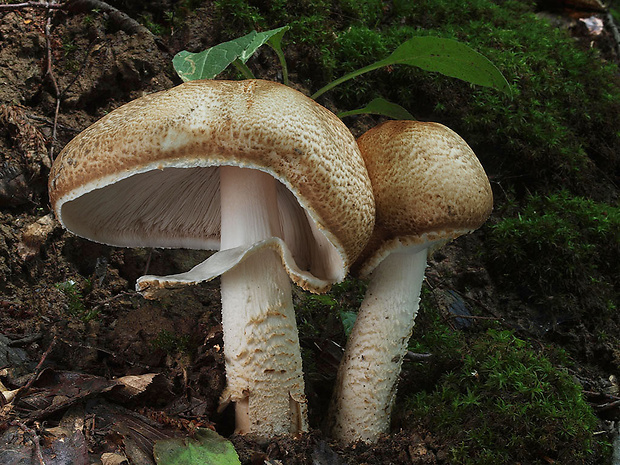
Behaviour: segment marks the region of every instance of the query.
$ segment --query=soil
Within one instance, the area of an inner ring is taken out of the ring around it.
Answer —
[[[52,16],[50,34],[46,36],[47,10],[29,7],[0,12],[0,265],[0,380],[8,392],[23,387],[16,400],[4,404],[0,413],[0,441],[12,451],[12,463],[58,463],[133,463],[153,463],[152,442],[163,437],[185,436],[199,427],[211,427],[232,440],[243,464],[447,464],[450,439],[437,437],[417,425],[400,424],[396,418],[393,432],[373,445],[338,446],[320,431],[344,338],[339,318],[314,316],[322,336],[301,334],[302,344],[315,369],[307,375],[311,433],[264,442],[232,435],[233,421],[231,409],[218,412],[219,398],[225,384],[218,281],[188,288],[156,301],[146,300],[134,291],[135,279],[144,274],[169,274],[184,271],[204,259],[204,252],[112,248],[80,239],[64,230],[51,213],[47,195],[47,179],[52,159],[72,137],[110,111],[135,98],[180,84],[170,60],[181,49],[200,50],[219,42],[218,25],[213,23],[211,7],[197,8],[178,29],[159,37],[105,10],[56,10]],[[458,258],[473,256],[478,235],[450,246],[433,259],[428,279],[439,287],[461,289],[496,316],[512,321],[526,337],[543,336],[546,327],[532,331],[531,314],[505,314],[503,302],[519,296],[497,296],[482,264]],[[581,346],[584,364],[575,370],[586,389],[599,390],[609,386],[608,376],[620,367],[619,349],[591,343],[594,339],[584,327],[554,333]],[[251,62],[260,77],[276,79],[274,56],[264,52]],[[296,47],[289,56],[293,82],[303,82],[295,73],[295,60],[303,60],[304,52]],[[352,130],[357,136],[374,121],[361,117]],[[43,461],[32,460],[33,438],[38,438]],[[145,12],[128,11],[134,18]],[[81,429],[68,427],[79,422]]]

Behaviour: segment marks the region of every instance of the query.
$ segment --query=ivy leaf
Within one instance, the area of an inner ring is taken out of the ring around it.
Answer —
[[[157,465],[242,465],[232,443],[213,431],[205,428],[198,429],[198,430],[193,438],[180,438],[161,440],[154,443],[153,454]]]
[[[201,52],[195,53],[184,51],[177,53],[173,59],[173,67],[183,81],[203,79],[213,79],[235,61],[245,64],[254,53],[263,45],[268,42],[275,48],[280,46],[283,35],[289,27],[285,26],[280,28],[262,32],[253,31],[239,38],[216,45]]]
[[[365,107],[340,113],[336,116],[340,118],[347,116],[362,114],[374,114],[386,116],[398,120],[413,120],[417,119],[413,115],[400,105],[393,103],[381,98],[375,98],[365,106]]]
[[[427,71],[438,72],[448,76],[457,78],[473,84],[494,88],[508,94],[511,93],[510,85],[500,71],[485,57],[468,46],[455,40],[435,37],[426,36],[424,37],[414,37],[403,43],[386,58],[347,74],[323,87],[311,97],[314,99],[343,82],[370,71],[383,67],[401,64],[418,67]]]

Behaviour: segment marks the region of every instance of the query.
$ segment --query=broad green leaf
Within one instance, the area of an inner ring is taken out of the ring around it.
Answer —
[[[156,441],[153,450],[153,454],[157,465],[241,465],[239,458],[231,442],[227,440],[215,432],[205,428],[201,428],[196,433],[194,438],[179,438]]]
[[[173,60],[173,65],[177,73],[183,81],[203,79],[213,79],[235,61],[251,43],[256,35],[256,31],[253,31],[245,36],[228,42],[222,43],[198,53],[193,53],[186,51],[182,51],[176,54]]]
[[[198,53],[193,53],[186,51],[182,51],[176,54],[173,60],[174,69],[183,81],[203,79],[213,79],[233,63],[249,78],[251,74],[245,64],[252,55],[263,45],[271,39],[275,40],[275,44],[280,44],[282,36],[289,26],[285,26],[276,29],[259,33],[255,31],[234,40],[222,43]]]
[[[403,43],[388,57],[375,63],[352,72],[328,84],[315,93],[312,97],[314,99],[341,83],[365,73],[382,67],[400,64],[415,66],[425,70],[437,72],[469,82],[473,84],[495,88],[507,94],[511,93],[510,86],[499,70],[485,57],[466,45],[454,40],[429,36],[427,37],[414,37]]]
[[[374,114],[386,116],[398,120],[415,120],[416,118],[404,108],[397,104],[393,103],[381,98],[375,98],[364,107],[359,109],[349,111],[340,113],[337,116],[341,118],[348,116],[360,114]]]
[[[340,311],[340,317],[342,321],[345,333],[348,338],[353,328],[355,322],[357,318],[357,313],[350,311]]]
[[[281,45],[282,36],[290,28],[287,26],[258,33],[254,31],[255,35],[248,46],[243,51],[239,58],[244,64],[256,51],[256,50],[269,41],[269,42],[277,44],[277,47]]]

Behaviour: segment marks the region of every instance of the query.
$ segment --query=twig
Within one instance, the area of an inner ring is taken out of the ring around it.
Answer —
[[[617,407],[620,407],[620,400],[615,401],[603,404],[595,405],[593,405],[594,408],[599,411],[605,411],[610,410]]]
[[[103,1],[99,0],[69,0],[66,5],[68,11],[77,12],[91,11],[95,9],[107,14],[110,20],[119,28],[129,34],[136,34],[138,33],[145,34],[151,37],[160,49],[167,53],[171,53],[170,49],[166,45],[161,38],[154,34],[146,27],[123,12]]]
[[[0,5],[0,10],[14,10],[31,7],[37,8],[52,9],[60,9],[64,7],[64,5],[55,3],[56,2],[52,0],[51,2],[40,2],[30,1],[21,3],[11,4],[4,4]]]
[[[55,95],[56,102],[53,126],[51,140],[48,155],[52,163],[54,160],[54,149],[56,140],[57,128],[57,123],[60,106],[60,92],[56,78],[53,72],[52,65],[51,29],[52,17],[52,8],[47,8],[47,17],[45,27],[45,34],[47,54],[46,57],[46,71],[45,76],[49,77],[49,78],[52,83]],[[48,3],[51,5],[56,5],[55,0]]]
[[[123,12],[103,1],[99,0],[71,0],[67,2],[67,10],[74,12],[89,12],[95,9],[107,14],[112,22],[113,22],[121,29],[129,34],[142,33],[152,36],[155,36],[150,30]]]
[[[90,43],[88,48],[84,59],[81,64],[79,69],[73,78],[67,86],[63,89],[61,93],[61,97],[63,97],[77,80],[86,66],[91,53],[94,47],[98,41],[97,37]]]
[[[57,340],[57,336],[55,334],[48,348],[44,353],[41,358],[35,369],[33,374],[29,380],[25,385],[18,389],[13,402],[15,402],[20,398],[28,391],[35,380],[36,380],[47,357],[51,352]]]
[[[614,401],[620,401],[620,397],[611,394],[601,393],[603,392],[590,391],[584,390],[583,393],[591,397],[605,397]]]
[[[94,40],[90,45],[83,63],[73,79],[65,89],[61,91],[53,71],[53,62],[51,40],[51,33],[53,14],[53,10],[63,9],[73,12],[91,11],[97,9],[108,14],[109,18],[121,29],[130,34],[141,33],[150,35],[160,48],[169,52],[160,38],[156,36],[147,28],[123,12],[100,0],[69,0],[65,2],[56,2],[56,0],[51,0],[47,2],[41,1],[37,2],[31,1],[16,4],[0,5],[0,10],[13,10],[30,7],[35,8],[45,8],[47,12],[46,24],[44,29],[47,53],[46,52],[45,75],[51,81],[56,100],[52,130],[51,141],[48,152],[49,160],[54,162],[54,153],[58,127],[58,117],[62,98],[77,79],[86,65],[95,42]]]
[[[113,301],[122,297],[129,296],[134,296],[137,294],[134,292],[122,292],[118,294],[105,299],[93,307],[92,306],[92,311],[97,311],[104,306],[109,303]]]
[[[51,20],[51,14],[46,25],[46,42],[48,50],[47,68],[46,75],[49,75],[52,81],[56,95],[56,104],[54,118],[52,124],[52,131],[51,142],[49,150],[49,157],[52,162],[54,161],[54,150],[57,137],[57,130],[59,126],[58,119],[61,102],[68,91],[77,80],[86,66],[89,58],[97,39],[93,40],[90,44],[80,67],[71,81],[63,90],[60,90],[52,70],[51,53],[51,44],[49,31],[49,27]]]
[[[21,430],[30,435],[35,448],[35,452],[40,465],[45,465],[41,450],[39,441],[39,437],[36,432],[28,427],[20,421],[15,420],[10,422],[10,425],[19,427]]]
[[[588,400],[592,407],[598,411],[605,411],[620,407],[620,397],[610,394],[600,392],[583,390],[583,392],[586,396],[591,397],[601,397],[609,401],[601,404],[596,403],[594,400]]]

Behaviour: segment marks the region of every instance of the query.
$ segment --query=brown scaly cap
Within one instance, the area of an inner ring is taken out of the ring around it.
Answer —
[[[74,233],[93,240],[119,246],[186,247],[195,244],[205,249],[219,243],[219,184],[216,166],[227,165],[258,169],[269,173],[281,183],[282,190],[289,190],[304,211],[289,228],[297,236],[321,232],[337,251],[343,266],[347,267],[359,254],[367,241],[374,219],[374,203],[369,179],[355,140],[348,129],[334,114],[299,92],[277,83],[259,80],[235,81],[204,80],[188,82],[168,90],[145,96],[120,107],[86,129],[66,146],[54,163],[49,178],[50,201],[59,220]],[[201,170],[202,175],[187,179],[177,168]],[[298,231],[304,214],[314,229],[307,233]],[[193,217],[192,224],[183,223],[183,217],[188,210]],[[188,191],[201,197],[194,207]],[[177,189],[172,182],[179,177],[184,184]],[[140,179],[139,187],[132,187],[133,179]],[[157,216],[166,206],[162,220]]]
[[[483,168],[472,150],[457,133],[439,123],[410,121],[388,121],[368,131],[357,140],[372,182],[376,205],[376,225],[371,239],[359,261],[362,276],[369,274],[388,253],[403,247],[410,247],[430,242],[439,245],[478,228],[485,222],[492,210],[493,200],[490,184]]]

